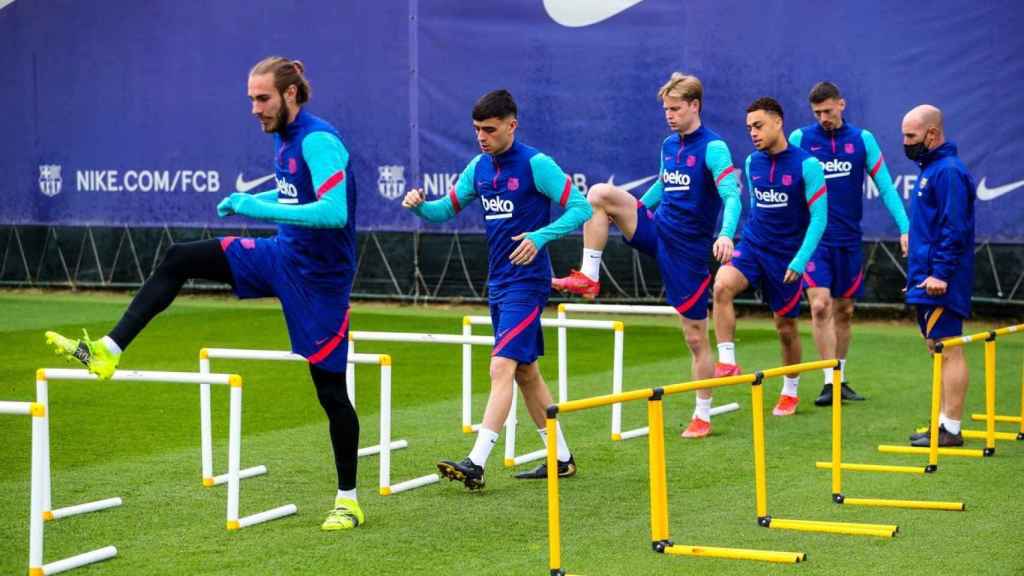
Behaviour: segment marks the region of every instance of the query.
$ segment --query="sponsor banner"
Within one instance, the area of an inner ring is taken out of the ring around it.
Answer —
[[[813,83],[828,79],[840,85],[847,102],[845,118],[876,135],[899,194],[907,201],[920,171],[902,155],[901,118],[913,105],[928,102],[944,109],[947,138],[956,142],[978,185],[977,237],[986,240],[1024,243],[1024,174],[1014,144],[1024,125],[1012,97],[1024,83],[1024,37],[1016,33],[1023,14],[1013,0],[942,0],[924,5],[876,0],[827,6],[808,0],[794,0],[764,7],[741,0],[580,0],[350,2],[283,0],[274,11],[255,10],[240,0],[202,4],[179,2],[153,5],[125,0],[97,3],[12,2],[0,10],[0,84],[24,89],[0,91],[8,135],[0,144],[0,166],[6,178],[0,223],[220,226],[241,224],[238,218],[219,220],[214,207],[227,193],[273,190],[272,141],[252,118],[245,91],[247,71],[258,59],[274,53],[302,59],[314,91],[308,109],[336,126],[350,152],[359,193],[358,228],[365,230],[483,231],[485,210],[477,201],[447,225],[426,224],[399,206],[407,189],[421,187],[429,199],[443,198],[477,150],[470,115],[475,100],[489,89],[508,88],[520,104],[518,138],[552,156],[580,189],[608,181],[640,195],[658,178],[681,194],[691,192],[680,174],[659,175],[659,146],[668,133],[656,92],[674,69],[698,75],[704,83],[703,122],[724,137],[738,170],[752,149],[745,127],[745,109],[757,96],[772,95],[784,105],[786,132],[815,122],[805,97]],[[864,232],[868,238],[894,238],[897,230],[870,180],[864,188]],[[828,184],[853,176],[851,163],[839,159],[824,165]],[[751,191],[744,189],[744,207],[751,205]]]

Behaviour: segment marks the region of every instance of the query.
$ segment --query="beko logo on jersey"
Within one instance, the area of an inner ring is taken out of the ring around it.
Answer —
[[[665,191],[672,191],[689,190],[691,181],[691,178],[689,174],[674,171],[670,172],[665,170],[662,174],[662,180],[665,185]]]
[[[841,161],[837,159],[833,159],[826,162],[819,162],[824,170],[826,179],[849,176],[854,165],[848,161]]]
[[[514,209],[514,202],[502,199],[500,195],[493,198],[482,198],[482,204],[486,213],[485,220],[507,219],[512,217]]]
[[[294,203],[298,203],[298,193],[295,185],[282,178],[275,178],[278,190],[280,195],[278,199],[278,203],[286,203],[290,204]],[[287,196],[285,198],[280,196]]]
[[[774,189],[764,190],[754,187],[754,194],[757,200],[757,206],[763,208],[774,208],[785,207],[788,203],[788,193],[777,191]]]

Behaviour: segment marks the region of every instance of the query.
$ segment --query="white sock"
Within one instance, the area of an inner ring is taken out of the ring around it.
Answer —
[[[696,404],[694,412],[694,417],[698,418],[706,422],[710,422],[711,416],[710,412],[712,403],[712,398],[702,398],[698,396],[696,399]]]
[[[732,342],[722,342],[717,344],[719,358],[719,362],[725,364],[729,364],[736,365],[735,352],[735,344]]]
[[[845,371],[846,363],[846,358],[839,358],[839,366],[841,374],[841,382],[847,382]]]
[[[560,422],[556,423],[557,435],[557,457],[560,462],[567,462],[571,457],[571,453],[566,442],[560,426]],[[546,428],[537,429],[539,436],[540,434],[545,450],[548,446],[548,437]]]
[[[940,426],[944,426],[947,431],[951,434],[956,434],[960,433],[961,429],[961,421],[949,418],[943,414],[940,414]]]
[[[108,351],[115,355],[118,355],[122,353],[122,350],[114,340],[108,336],[104,336],[100,341],[104,344]]]
[[[352,500],[357,501],[357,489],[347,490],[343,490],[339,489],[337,492],[336,498],[343,498]]]
[[[581,273],[595,281],[599,281],[600,275],[600,270],[602,258],[602,251],[584,248],[581,265]]]
[[[782,390],[781,394],[794,397],[798,397],[798,387],[800,378],[798,377],[793,378],[784,375],[784,381]]]
[[[828,385],[833,383],[833,370],[834,369],[830,368],[823,369],[824,377],[824,384]]]
[[[473,448],[469,455],[470,460],[478,466],[485,467],[486,461],[500,434],[481,426],[478,431],[478,435]]]

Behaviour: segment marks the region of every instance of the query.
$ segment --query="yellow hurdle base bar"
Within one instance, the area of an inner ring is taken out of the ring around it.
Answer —
[[[971,439],[979,439],[983,440],[987,439],[987,432],[983,430],[974,430],[962,429],[961,433],[964,438]],[[1007,440],[1011,441],[1024,439],[1024,435],[1018,433],[1004,432],[995,432],[993,436],[995,440]]]
[[[833,495],[833,501],[845,505],[869,507],[898,508],[929,510],[954,511],[964,511],[966,507],[965,503],[961,502],[904,500],[895,499],[852,498],[839,495]]]
[[[878,451],[884,453],[929,455],[929,447],[917,447],[898,445],[878,445]],[[938,450],[938,455],[948,456],[971,457],[982,458],[986,456],[986,450],[980,449],[948,448],[939,447]]]
[[[841,470],[888,473],[925,474],[927,470],[922,466],[905,466],[883,465],[868,464],[846,463],[840,463]],[[832,466],[832,462],[827,462],[817,461],[815,464],[816,468],[831,470]]]
[[[1019,416],[995,415],[994,419],[996,422],[1009,423],[1021,423],[1021,417]],[[975,421],[983,421],[987,420],[987,414],[980,414],[976,413],[971,415],[971,419]]]
[[[774,518],[770,517],[758,518],[758,524],[764,528],[852,535],[872,536],[886,538],[892,538],[898,531],[898,526],[892,525],[852,523],[821,521],[798,520]]]
[[[806,554],[802,552],[787,552],[747,549],[681,545],[672,544],[664,547],[663,553],[673,555],[761,561],[790,564],[798,563],[806,560]]]

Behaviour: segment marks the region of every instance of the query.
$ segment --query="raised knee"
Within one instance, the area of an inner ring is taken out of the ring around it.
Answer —
[[[612,190],[614,189],[613,186],[607,183],[599,183],[590,187],[587,194],[587,199],[592,206],[603,206]]]
[[[828,298],[814,298],[810,304],[812,317],[816,319],[828,319],[832,310],[831,303]]]

